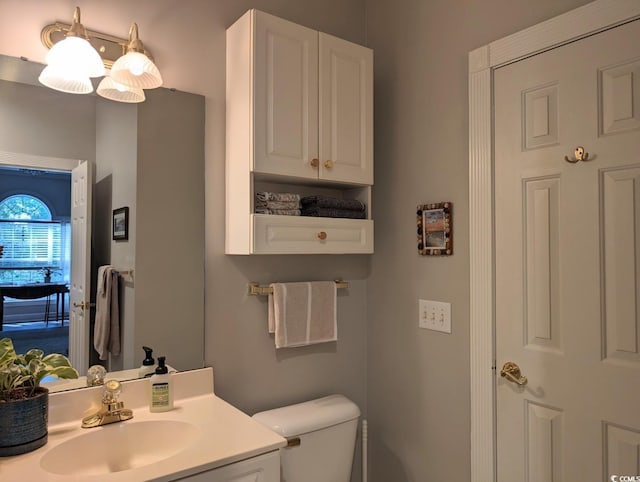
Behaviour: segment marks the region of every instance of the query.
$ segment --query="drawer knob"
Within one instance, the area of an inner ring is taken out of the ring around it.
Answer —
[[[316,168],[320,167],[319,166],[319,160],[314,158],[310,162],[311,167]]]
[[[318,239],[322,240],[326,240],[327,236],[327,233],[323,231],[322,231],[317,234]]]
[[[330,169],[334,167],[334,162],[331,160],[326,160],[324,163],[324,167],[328,169]]]

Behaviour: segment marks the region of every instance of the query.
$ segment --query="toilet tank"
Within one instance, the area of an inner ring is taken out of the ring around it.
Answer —
[[[332,395],[322,398],[258,413],[253,416],[254,419],[278,433],[289,441],[289,445],[281,450],[281,482],[350,482],[351,472],[358,422],[360,411],[354,403],[342,395]]]

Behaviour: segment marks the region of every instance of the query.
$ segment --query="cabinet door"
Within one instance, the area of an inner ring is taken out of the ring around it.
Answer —
[[[367,48],[320,32],[319,37],[319,72],[320,84],[319,88],[320,156],[320,178],[334,181],[373,185],[373,51]]]
[[[318,32],[256,10],[254,46],[255,73],[254,78],[254,171],[306,178],[317,178],[317,169],[311,165],[312,159],[318,158]]]
[[[232,464],[216,469],[179,479],[179,481],[200,482],[280,482],[280,459],[279,452],[275,451],[270,453]]]

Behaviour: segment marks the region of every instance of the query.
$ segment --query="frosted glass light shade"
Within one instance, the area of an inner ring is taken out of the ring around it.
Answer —
[[[87,94],[93,92],[93,86],[89,77],[85,74],[76,70],[59,68],[52,65],[45,67],[38,78],[39,82],[48,87],[58,91],[75,94]]]
[[[99,95],[110,100],[127,103],[139,103],[145,101],[145,95],[143,89],[131,87],[115,82],[111,77],[107,76],[100,82],[96,91]]]
[[[99,54],[87,40],[79,37],[70,36],[54,44],[45,57],[47,65],[68,69],[72,69],[89,77],[99,77],[105,75],[105,70],[103,62]]]
[[[131,51],[116,60],[111,69],[111,78],[118,83],[133,87],[145,89],[150,89],[160,87],[163,82],[160,72],[154,63],[145,55],[139,52]]]

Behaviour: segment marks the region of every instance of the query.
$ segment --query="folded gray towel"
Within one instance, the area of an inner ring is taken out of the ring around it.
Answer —
[[[345,209],[330,208],[314,207],[304,208],[301,212],[302,216],[324,217],[335,218],[366,219],[366,211],[361,211]]]
[[[283,202],[300,202],[300,195],[293,193],[264,192],[256,192],[256,200],[262,202],[274,201]]]
[[[301,209],[275,209],[263,207],[255,208],[255,213],[258,214],[280,215],[301,216]]]
[[[312,207],[327,208],[358,211],[365,211],[365,204],[356,199],[343,199],[319,195],[315,195],[313,196],[307,196],[300,199],[303,209]]]
[[[296,201],[268,201],[256,200],[255,208],[259,208],[282,209],[300,209],[300,204]]]

